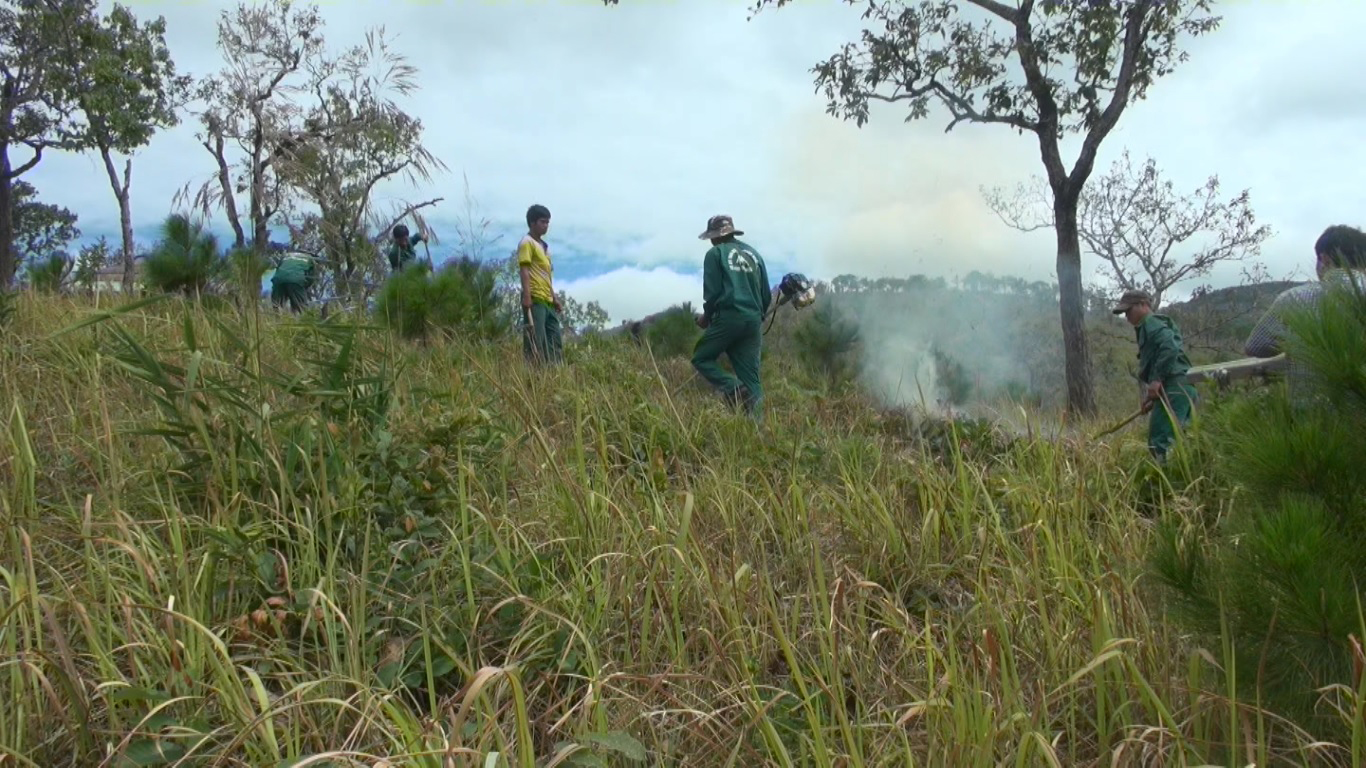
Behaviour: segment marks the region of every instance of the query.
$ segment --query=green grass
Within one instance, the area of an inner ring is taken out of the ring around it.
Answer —
[[[1060,438],[881,411],[858,396],[812,394],[781,346],[766,359],[766,420],[758,428],[701,390],[684,360],[656,360],[631,343],[591,341],[569,347],[569,366],[535,375],[521,363],[518,343],[403,345],[385,331],[339,317],[325,323],[170,300],[119,310],[24,296],[0,333],[0,524],[0,765],[558,765],[837,766],[1362,764],[1362,745],[1325,745],[1234,695],[1228,648],[1192,646],[1163,617],[1144,572],[1154,513],[1193,525],[1237,505],[1196,477],[1158,488],[1134,429],[1094,446],[1083,437],[1104,425],[1075,425]]]

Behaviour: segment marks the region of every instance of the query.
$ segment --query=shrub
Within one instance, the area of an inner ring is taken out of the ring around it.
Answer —
[[[72,270],[73,263],[62,253],[54,253],[43,259],[36,259],[30,263],[27,269],[27,279],[31,287],[40,293],[51,294],[60,293],[66,281]]]
[[[423,264],[414,265],[392,277],[384,284],[377,299],[376,312],[405,339],[425,339],[434,333],[458,335],[481,339],[492,339],[504,333],[509,326],[506,308],[500,304],[496,289],[497,270],[471,258],[460,258],[446,264],[435,273]]]
[[[936,378],[942,398],[952,405],[960,406],[967,402],[972,392],[973,385],[971,376],[961,363],[951,357],[936,345],[931,352],[935,363]]]
[[[86,293],[93,292],[98,278],[98,274],[107,264],[111,263],[114,253],[110,247],[106,238],[101,236],[96,242],[82,247],[79,252],[72,275],[72,282],[82,291]]]
[[[697,327],[695,314],[690,301],[671,307],[659,315],[649,326],[644,335],[645,340],[654,356],[658,358],[680,357],[690,358],[697,342],[701,335],[701,330]]]
[[[794,332],[793,339],[796,345],[798,360],[806,368],[822,377],[829,386],[837,387],[852,381],[857,373],[857,349],[859,334],[857,325],[838,312],[829,301],[820,304],[815,310],[804,317]]]
[[[1315,402],[1294,406],[1283,389],[1242,399],[1223,408],[1212,437],[1218,448],[1220,471],[1247,491],[1239,505],[1206,535],[1200,526],[1168,521],[1162,525],[1152,560],[1158,577],[1168,589],[1175,615],[1206,636],[1230,640],[1243,688],[1259,690],[1266,705],[1308,727],[1333,728],[1328,709],[1315,708],[1323,687],[1353,683],[1352,635],[1362,636],[1361,591],[1366,582],[1366,480],[1356,466],[1366,451],[1366,297],[1341,290],[1326,295],[1317,312],[1303,312],[1287,318],[1287,353],[1306,365],[1321,386]]]
[[[171,214],[161,226],[161,237],[145,260],[144,269],[146,280],[153,289],[167,293],[178,293],[196,297],[208,292],[211,285],[224,274],[227,263],[219,249],[216,236],[182,214]]]
[[[257,302],[262,292],[262,283],[265,272],[271,267],[270,260],[254,248],[234,248],[228,253],[227,258],[235,289],[243,301],[249,305]]]

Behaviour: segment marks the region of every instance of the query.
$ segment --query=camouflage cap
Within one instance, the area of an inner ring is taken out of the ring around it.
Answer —
[[[1118,315],[1139,304],[1145,303],[1151,306],[1153,302],[1151,295],[1147,292],[1142,290],[1128,290],[1123,293],[1119,301],[1112,309],[1112,313]]]
[[[707,240],[721,237],[729,235],[744,235],[743,231],[735,229],[732,218],[728,215],[714,215],[708,220],[706,230],[698,238],[702,240]]]

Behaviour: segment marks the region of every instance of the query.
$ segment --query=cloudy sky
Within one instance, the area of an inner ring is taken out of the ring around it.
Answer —
[[[578,299],[600,301],[616,322],[687,300],[700,302],[701,229],[711,213],[728,212],[766,258],[774,280],[788,270],[826,279],[845,272],[871,276],[960,276],[972,270],[1053,280],[1052,234],[1019,234],[1003,226],[983,203],[979,187],[1020,183],[1041,170],[1036,142],[998,126],[961,126],[945,135],[946,116],[936,109],[929,120],[906,125],[897,105],[884,106],[863,129],[825,114],[808,69],[859,33],[861,8],[830,0],[807,0],[748,19],[748,0],[627,0],[609,9],[596,0],[323,0],[327,41],[334,46],[362,42],[367,28],[383,26],[419,70],[422,89],[407,105],[424,122],[427,147],[450,168],[425,189],[385,188],[383,200],[446,198],[429,220],[444,238],[433,254],[439,261],[455,239],[467,178],[480,215],[492,219],[500,236],[489,255],[504,256],[516,244],[529,203],[550,207],[557,283]],[[1138,159],[1151,154],[1179,188],[1195,189],[1209,174],[1218,174],[1227,193],[1250,187],[1257,216],[1276,230],[1262,255],[1275,276],[1307,277],[1314,238],[1328,223],[1362,224],[1359,170],[1366,167],[1366,88],[1357,38],[1366,21],[1366,4],[1359,0],[1247,1],[1221,4],[1222,28],[1190,44],[1191,59],[1129,110],[1097,159],[1102,170],[1126,148]],[[210,173],[209,155],[194,141],[192,122],[160,135],[134,161],[134,215],[139,237],[149,241],[179,188]],[[45,199],[78,212],[84,236],[117,236],[117,210],[97,157],[55,155],[27,176]],[[220,69],[215,24],[229,0],[139,0],[130,4],[142,17],[166,16],[171,50],[181,71],[200,76]],[[1233,270],[1214,275],[1216,285],[1238,280]]]

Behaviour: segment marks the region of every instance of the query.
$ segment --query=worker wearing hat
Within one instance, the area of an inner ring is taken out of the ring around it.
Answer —
[[[697,343],[692,360],[693,367],[733,405],[741,405],[749,415],[757,415],[763,396],[760,377],[762,322],[773,298],[764,261],[753,247],[737,238],[744,232],[736,229],[730,215],[716,215],[709,219],[705,230],[698,238],[713,243],[703,258],[703,312],[696,322],[705,332]],[[717,362],[722,353],[727,355],[735,375],[726,372]]]
[[[1180,329],[1171,318],[1153,311],[1151,294],[1141,290],[1127,290],[1112,309],[1113,314],[1122,315],[1135,328],[1139,362],[1138,378],[1144,386],[1142,408],[1151,413],[1149,421],[1148,448],[1158,463],[1165,463],[1167,454],[1176,440],[1176,422],[1183,426],[1189,425],[1196,393],[1185,376],[1191,365],[1184,351]]]

